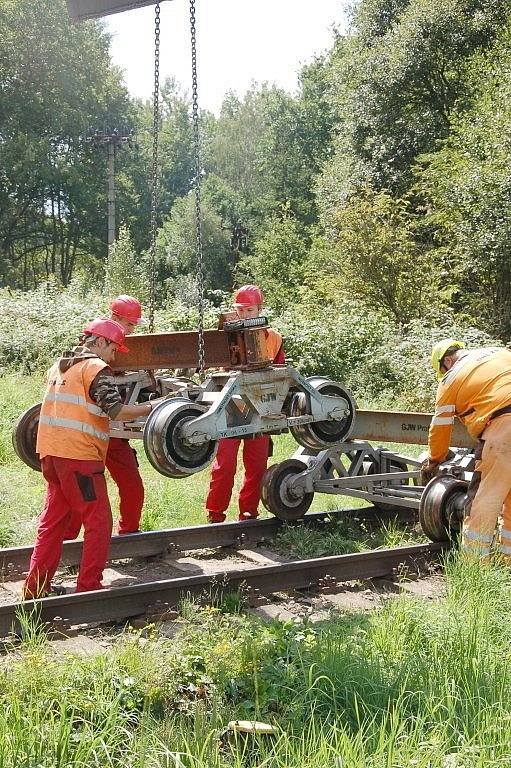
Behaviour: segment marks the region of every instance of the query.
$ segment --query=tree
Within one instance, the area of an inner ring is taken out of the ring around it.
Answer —
[[[74,26],[69,23],[64,0],[5,0],[0,7],[0,249],[2,269],[0,280],[27,287],[36,283],[41,276],[56,275],[64,285],[68,283],[78,260],[105,257],[104,213],[106,209],[104,163],[85,148],[83,140],[88,127],[129,123],[130,112],[127,94],[121,83],[121,75],[111,64],[108,51],[109,39],[99,23],[89,22]]]
[[[276,87],[254,86],[241,100],[233,94],[228,94],[224,100],[219,118],[213,126],[212,134],[206,146],[206,170],[224,182],[231,189],[230,199],[236,199],[237,207],[229,224],[233,225],[239,218],[251,231],[254,240],[266,229],[265,218],[275,215],[285,205],[305,226],[315,222],[317,218],[313,182],[330,150],[333,113],[328,100],[328,63],[322,58],[318,58],[303,69],[300,76],[300,91],[297,98]]]
[[[332,96],[337,112],[338,125],[335,153],[319,185],[319,203],[324,217],[340,202],[347,200],[354,191],[367,185],[377,190],[386,189],[398,195],[405,193],[413,182],[412,165],[419,154],[434,150],[437,140],[445,138],[450,131],[450,117],[453,109],[467,104],[470,94],[466,81],[466,67],[471,53],[490,47],[508,11],[508,0],[360,0],[354,12],[351,35],[338,38],[331,69]]]
[[[266,302],[277,311],[281,311],[289,305],[298,301],[304,278],[304,271],[308,253],[308,245],[303,233],[303,228],[289,210],[285,208],[279,214],[272,217],[266,230],[255,243],[253,253],[242,259],[237,270],[239,282],[254,281],[262,287]]]
[[[180,198],[174,203],[170,215],[165,221],[158,235],[159,280],[168,280],[171,293],[176,293],[176,286],[185,286],[181,298],[194,301],[196,296],[188,294],[194,277],[197,273],[196,253],[195,199],[193,193],[183,198]],[[231,288],[231,280],[229,235],[222,227],[220,217],[213,211],[208,203],[202,204],[202,231],[203,253],[206,289],[214,291]]]
[[[105,265],[105,293],[110,297],[124,294],[133,295],[143,302],[148,300],[148,276],[147,263],[136,254],[130,232],[124,224],[120,229],[116,240],[109,249],[109,253]]]
[[[362,299],[370,306],[389,311],[398,323],[407,324],[411,319],[428,316],[432,306],[436,308],[445,300],[438,286],[438,273],[432,252],[417,239],[417,218],[406,199],[394,198],[386,192],[376,193],[368,187],[345,206],[340,206],[331,218],[332,230],[322,248],[317,248],[308,266],[308,279],[314,293],[326,301],[335,302],[340,293]]]
[[[188,96],[182,92],[178,84],[172,79],[167,78],[161,89],[159,140],[159,154],[158,181],[159,187],[158,214],[161,219],[169,214],[173,204],[178,198],[187,194],[191,188],[194,170],[192,128],[190,116],[190,104]],[[152,185],[153,119],[153,102],[135,102],[134,107],[137,150],[133,152],[120,153],[116,182],[118,190],[119,211],[121,220],[129,225],[136,249],[141,252],[149,247],[150,237],[150,209]]]
[[[473,103],[469,110],[453,116],[451,133],[438,152],[423,156],[417,171],[417,193],[424,197],[425,217],[424,226],[433,231],[438,254],[444,265],[444,280],[449,276],[456,289],[453,298],[454,308],[470,313],[492,333],[509,340],[511,333],[511,179],[509,175],[511,123],[511,24],[502,30],[499,43],[489,55],[476,54],[471,60],[470,67]]]

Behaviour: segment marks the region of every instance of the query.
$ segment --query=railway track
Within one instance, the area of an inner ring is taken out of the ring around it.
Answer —
[[[287,562],[256,567],[244,567],[240,569],[154,581],[91,592],[46,598],[21,604],[17,602],[0,606],[0,637],[7,637],[12,633],[19,634],[22,630],[24,614],[31,615],[50,626],[57,626],[64,635],[72,625],[125,621],[141,615],[161,617],[185,598],[200,598],[211,602],[219,599],[225,594],[239,590],[266,594],[297,589],[314,589],[325,585],[331,590],[337,583],[388,576],[405,566],[416,567],[418,563],[434,558],[446,548],[444,544],[430,543],[335,556]]]
[[[241,545],[258,542],[274,537],[284,524],[280,519],[273,517],[268,519],[194,526],[129,534],[112,537],[108,558],[109,562],[132,558],[143,558],[156,557],[185,551]],[[0,581],[15,580],[27,572],[32,551],[32,546],[24,546],[0,549]],[[344,510],[328,511],[307,514],[297,525],[312,527],[319,525],[328,518],[356,516],[366,520],[378,520],[386,516],[372,507],[363,507]],[[80,564],[83,544],[81,540],[64,541],[61,566],[72,566]],[[410,515],[416,514],[411,510]]]

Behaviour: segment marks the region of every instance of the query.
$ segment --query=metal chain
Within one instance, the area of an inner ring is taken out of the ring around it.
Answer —
[[[197,77],[196,25],[195,12],[195,0],[190,0],[190,25],[192,69],[192,115],[194,146],[194,179],[195,201],[196,246],[197,282],[199,316],[198,325],[198,369],[201,382],[204,378],[205,359],[204,338],[204,274],[201,205],[201,156]]]
[[[156,246],[158,195],[158,175],[159,165],[158,161],[159,141],[159,108],[160,104],[159,89],[160,45],[160,4],[158,1],[155,6],[154,51],[154,80],[153,103],[153,115],[152,136],[153,140],[152,153],[152,178],[151,201],[150,230],[150,276],[149,317],[149,333],[154,332],[154,322],[156,279]]]

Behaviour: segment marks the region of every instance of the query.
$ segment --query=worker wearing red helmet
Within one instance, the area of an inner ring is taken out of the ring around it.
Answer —
[[[116,438],[111,438],[106,459],[106,466],[119,491],[119,533],[124,534],[139,531],[144,501],[144,487],[138,465],[136,452],[130,445],[128,439]],[[112,301],[110,306],[111,318],[119,323],[124,328],[126,336],[131,334],[142,322],[142,308],[139,300],[129,295],[121,295]]]
[[[111,438],[108,447],[105,465],[118,488],[119,496],[119,534],[126,534],[138,531],[144,502],[144,487],[138,465],[136,452],[130,445],[128,439],[116,438]],[[140,301],[134,297],[127,295],[120,295],[110,304],[110,318],[122,326],[126,335],[131,334],[142,321],[142,307]],[[71,519],[65,534],[65,539],[73,539],[78,536],[81,526],[81,519],[76,515]]]
[[[220,440],[216,457],[212,467],[210,485],[206,503],[208,522],[219,523],[226,519],[225,513],[229,505],[236,472],[238,449],[243,442],[243,459],[245,471],[244,479],[239,498],[239,520],[255,519],[258,515],[262,478],[266,469],[270,446],[270,437],[266,435],[249,438],[229,438]],[[261,313],[263,302],[263,296],[260,288],[255,285],[245,285],[236,292],[234,298],[234,307],[239,318],[246,319],[258,317]],[[285,362],[281,335],[273,329],[267,328],[267,347],[275,364],[281,364]]]
[[[117,352],[126,352],[124,328],[114,320],[101,318],[92,322],[84,330],[83,345],[64,355],[52,366],[48,374],[47,387],[41,408],[36,449],[41,458],[42,471],[47,484],[45,501],[23,594],[25,598],[38,598],[52,593],[51,582],[59,563],[65,533],[72,515],[76,515],[84,526],[83,550],[77,582],[77,592],[99,589],[110,543],[112,520],[104,473],[109,440],[109,419],[128,420],[148,415],[153,407],[150,403],[129,406],[123,405],[119,392],[110,382],[112,371],[109,366]]]

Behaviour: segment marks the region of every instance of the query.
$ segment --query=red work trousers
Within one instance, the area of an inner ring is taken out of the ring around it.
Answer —
[[[105,464],[111,476],[118,488],[120,501],[119,512],[119,533],[124,534],[138,531],[144,502],[144,486],[139,470],[135,451],[131,447],[128,440],[119,438],[110,438]],[[73,539],[78,536],[81,526],[81,520],[78,514],[73,514],[65,533],[65,539]]]
[[[47,483],[46,496],[24,590],[25,597],[36,597],[44,594],[49,589],[60,560],[64,535],[72,514],[78,515],[84,526],[84,541],[76,591],[79,592],[103,588],[101,581],[109,549],[112,527],[112,518],[104,472],[104,464],[100,461],[79,460],[47,456],[41,460],[43,475]]]
[[[239,505],[240,519],[245,516],[256,517],[260,498],[262,477],[266,469],[269,450],[270,439],[267,434],[259,437],[248,439],[221,439],[212,469],[209,491],[206,502],[206,506],[210,519],[215,522],[222,522],[225,518],[225,512],[230,502],[237,464],[237,456],[240,443],[243,443],[243,459],[245,471],[244,479],[239,498]]]
[[[488,559],[492,550],[500,551],[507,563],[511,565],[511,415],[506,414],[498,417],[490,422],[483,432],[475,454],[476,459],[475,470],[467,493],[468,501],[465,510],[466,515],[463,525],[463,550],[475,553],[482,559]],[[500,535],[500,541],[497,540],[496,531],[499,515],[503,515],[503,525]]]

